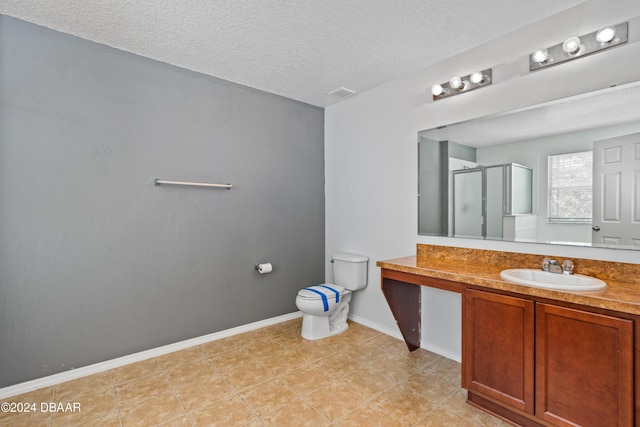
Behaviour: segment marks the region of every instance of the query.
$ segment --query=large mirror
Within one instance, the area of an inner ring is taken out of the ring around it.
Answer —
[[[640,82],[638,82],[505,113],[444,126],[419,132],[419,169],[418,222],[419,234],[470,238],[633,249],[640,249]]]

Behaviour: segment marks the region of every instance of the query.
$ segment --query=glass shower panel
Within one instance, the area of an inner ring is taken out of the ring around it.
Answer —
[[[515,164],[510,165],[511,173],[511,214],[515,215],[520,214],[530,214],[533,212],[532,205],[532,179],[533,171],[529,168]]]
[[[457,237],[482,238],[484,226],[483,222],[483,173],[481,169],[473,169],[471,170],[453,171],[452,175],[453,185],[453,235]]]
[[[503,236],[503,222],[504,200],[505,191],[504,190],[504,165],[498,165],[496,166],[490,166],[486,168],[486,239],[502,240]]]

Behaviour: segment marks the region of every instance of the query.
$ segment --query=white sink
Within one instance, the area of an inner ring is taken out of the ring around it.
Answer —
[[[504,270],[500,273],[501,279],[518,284],[541,288],[561,290],[584,291],[592,291],[604,289],[607,286],[605,282],[599,279],[589,276],[574,274],[569,275],[553,273],[535,269],[510,269]]]

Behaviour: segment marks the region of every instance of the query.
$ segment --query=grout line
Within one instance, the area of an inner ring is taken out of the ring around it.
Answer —
[[[120,426],[121,427],[123,427],[122,422],[122,418],[120,412],[120,405],[117,394],[115,390],[115,383],[113,379],[111,371],[108,371],[111,385],[112,391],[114,395],[114,399],[116,404],[116,409]]]
[[[53,401],[55,402],[56,393],[57,389],[57,385],[54,385],[53,388],[51,397],[51,401]],[[53,413],[50,413],[49,415],[48,426],[51,427],[52,427],[53,420],[52,422],[53,417]]]
[[[185,407],[176,391],[176,390],[173,384],[167,374],[165,370],[156,358],[155,358],[157,363],[160,368],[162,374],[165,379],[168,383],[170,388],[173,395],[176,399],[181,407],[184,413],[184,415],[187,419],[192,427],[193,427],[193,423]]]

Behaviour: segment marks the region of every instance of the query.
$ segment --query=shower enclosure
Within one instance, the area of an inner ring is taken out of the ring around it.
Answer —
[[[533,173],[532,169],[513,163],[460,169],[452,171],[451,183],[452,201],[450,207],[452,232],[455,237],[460,237],[503,240],[508,239],[516,240],[516,216],[533,213],[532,198]]]

